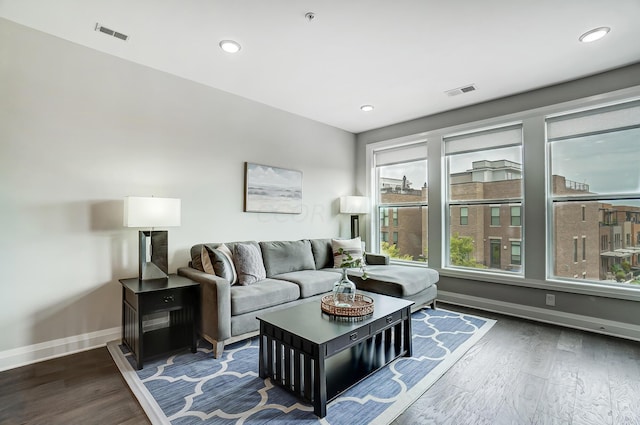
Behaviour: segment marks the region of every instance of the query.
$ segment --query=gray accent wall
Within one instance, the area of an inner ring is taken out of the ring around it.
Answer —
[[[349,218],[338,214],[338,197],[354,193],[355,136],[351,133],[121,59],[0,19],[0,264],[3,301],[0,311],[0,359],[7,356],[26,361],[86,348],[102,338],[118,339],[121,320],[121,289],[118,279],[137,276],[137,230],[122,227],[124,196],[176,197],[182,199],[182,226],[169,229],[169,272],[188,264],[190,246],[204,242],[248,240],[290,240],[350,235]],[[243,213],[244,161],[300,170],[303,174],[303,214]]]
[[[429,266],[440,270],[439,299],[473,307],[640,340],[640,317],[637,313],[640,303],[640,291],[619,291],[611,295],[601,288],[588,285],[570,285],[546,280],[545,187],[544,163],[545,159],[543,112],[596,104],[632,96],[640,96],[640,62],[604,73],[569,82],[476,105],[417,119],[362,133],[357,136],[357,189],[365,194],[370,188],[367,181],[367,152],[369,144],[420,135],[432,141],[428,144],[429,166]],[[472,276],[458,271],[444,269],[442,212],[442,148],[438,138],[444,132],[466,127],[489,125],[499,119],[523,121],[524,127],[524,149],[525,201],[524,210],[525,230],[524,241],[525,279],[476,273]],[[556,295],[556,307],[550,307],[544,303],[546,294]],[[367,233],[371,235],[372,227],[369,219]]]

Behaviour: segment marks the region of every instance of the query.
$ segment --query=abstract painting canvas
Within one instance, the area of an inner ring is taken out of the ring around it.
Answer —
[[[244,212],[268,212],[277,213],[298,214],[302,212],[302,172],[298,171],[245,162],[245,193]]]

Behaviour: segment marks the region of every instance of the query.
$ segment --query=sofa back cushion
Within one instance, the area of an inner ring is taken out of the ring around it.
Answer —
[[[327,238],[328,239],[311,239],[310,241],[315,264],[315,268],[318,270],[326,268],[334,268],[334,263],[331,239]]]
[[[301,240],[299,241],[268,241],[259,243],[266,272],[266,276],[270,277],[284,273],[303,270],[315,270],[314,257],[311,248],[311,243],[307,240]]]

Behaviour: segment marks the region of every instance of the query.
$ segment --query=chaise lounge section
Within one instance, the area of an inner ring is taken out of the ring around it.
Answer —
[[[214,357],[218,358],[222,354],[225,344],[255,336],[259,328],[258,314],[278,310],[306,302],[319,300],[333,289],[333,285],[340,278],[340,268],[334,267],[334,246],[336,240],[327,238],[293,241],[237,242],[196,244],[191,249],[191,261],[188,267],[179,268],[177,273],[200,283],[201,293],[201,315],[200,332],[202,337],[213,344]],[[434,309],[437,295],[437,282],[439,278],[437,271],[424,267],[415,267],[389,264],[388,257],[374,254],[363,254],[367,264],[366,271],[368,278],[364,280],[360,269],[349,269],[348,274],[358,289],[415,301],[414,310],[430,304]]]

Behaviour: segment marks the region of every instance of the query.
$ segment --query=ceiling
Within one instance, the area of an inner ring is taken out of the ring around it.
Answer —
[[[103,52],[355,133],[579,78],[640,61],[640,0],[395,0],[226,0],[0,0],[0,16],[24,25]],[[600,26],[612,27],[608,37],[592,43],[579,43],[580,34]],[[234,39],[243,46],[240,52],[233,55],[222,51],[217,44],[224,39]],[[126,42],[94,30],[96,23],[130,36]],[[474,83],[477,90],[449,97],[446,91]],[[359,110],[365,103],[376,106],[370,113]],[[315,12],[314,20],[305,19],[306,12]]]

